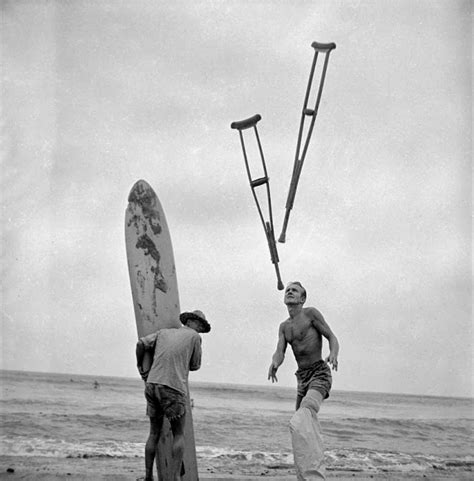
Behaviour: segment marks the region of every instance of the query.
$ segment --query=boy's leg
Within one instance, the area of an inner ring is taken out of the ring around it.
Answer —
[[[186,416],[184,413],[182,416],[170,420],[171,428],[173,435],[172,458],[172,467],[173,481],[180,481],[181,477],[181,472],[184,453],[185,442],[184,435],[185,420]]]
[[[155,457],[158,452],[158,444],[160,437],[162,429],[163,423],[163,416],[159,416],[157,417],[150,417],[150,432],[145,447],[145,468],[146,472],[145,481],[149,481],[153,480],[153,469]]]
[[[158,444],[162,430],[164,417],[164,413],[161,407],[159,393],[156,384],[146,383],[145,386],[145,396],[147,403],[147,415],[150,420],[150,429],[148,438],[145,447],[145,480],[149,481],[153,480],[153,469],[155,456],[158,452]]]
[[[298,480],[301,481],[321,479],[325,479],[323,466],[324,455],[323,444],[320,427],[317,415],[323,400],[322,394],[318,391],[314,389],[309,389],[306,395],[302,400],[299,408],[290,420],[290,430],[292,439],[293,451]]]

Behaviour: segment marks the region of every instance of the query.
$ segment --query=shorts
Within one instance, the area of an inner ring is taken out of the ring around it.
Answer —
[[[330,369],[327,363],[323,360],[319,360],[307,368],[298,369],[295,374],[297,378],[297,395],[303,397],[304,397],[309,389],[314,389],[321,393],[324,399],[328,398],[332,383],[332,378]]]
[[[165,416],[170,420],[177,419],[183,416],[186,411],[186,396],[181,392],[167,386],[151,383],[146,383],[145,388],[145,397],[147,401],[147,408],[146,413],[151,418]]]

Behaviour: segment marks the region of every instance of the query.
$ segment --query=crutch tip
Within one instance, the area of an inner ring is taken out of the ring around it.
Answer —
[[[279,280],[277,287],[277,289],[281,291],[282,290],[284,289],[284,286],[282,282],[280,281]]]
[[[282,233],[279,238],[278,241],[280,243],[285,243],[286,239],[286,235],[283,233]]]

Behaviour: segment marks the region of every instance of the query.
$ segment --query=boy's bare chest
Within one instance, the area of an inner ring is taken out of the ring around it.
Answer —
[[[307,338],[313,334],[314,329],[310,320],[305,318],[302,319],[294,320],[289,323],[286,327],[285,332],[285,336],[287,340],[290,344],[295,343],[304,342]]]

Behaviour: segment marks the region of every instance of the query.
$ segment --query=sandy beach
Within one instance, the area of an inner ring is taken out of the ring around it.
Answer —
[[[2,432],[0,436],[0,479],[36,479],[135,480],[144,474],[144,450],[148,427],[143,405],[140,381],[132,379],[101,377],[101,390],[91,387],[93,379],[89,376],[75,376],[72,383],[69,375],[3,372]],[[366,393],[355,394],[335,391],[325,408],[325,415],[322,421],[327,447],[325,451],[327,479],[471,479],[474,462],[472,455],[472,401],[452,398],[436,398]],[[287,424],[293,401],[293,389],[195,383],[193,390],[197,466],[200,480],[217,480],[273,479],[283,481],[296,479]]]
[[[101,480],[134,481],[143,475],[143,458],[125,459],[105,458],[93,459],[39,457],[0,456],[0,480],[51,480],[90,481]],[[439,471],[435,470],[418,475],[412,472],[407,474],[392,472],[372,474],[361,472],[351,472],[331,471],[327,472],[327,478],[344,481],[353,480],[372,480],[376,479],[397,480],[435,480],[448,479],[465,480],[472,479],[472,472],[460,472],[454,469]],[[294,481],[297,477],[288,469],[265,469],[258,472],[248,473],[218,472],[199,472],[200,481],[232,480],[241,481],[260,479],[283,481]]]

